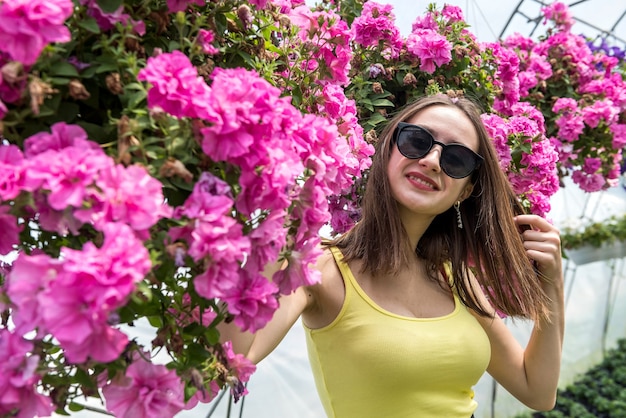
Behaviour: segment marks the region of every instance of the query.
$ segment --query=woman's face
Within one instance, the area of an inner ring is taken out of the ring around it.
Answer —
[[[427,155],[419,159],[408,159],[402,155],[394,143],[391,153],[387,171],[392,194],[398,203],[401,217],[405,219],[415,219],[415,215],[422,215],[431,219],[449,209],[456,201],[465,199],[471,194],[472,188],[470,181],[471,175],[461,179],[450,178],[441,168],[440,161],[442,149],[440,145],[435,144]],[[406,121],[409,123],[419,125],[427,129],[437,141],[446,144],[455,143],[465,145],[477,153],[479,145],[478,136],[470,119],[460,110],[453,106],[435,105],[426,108]]]

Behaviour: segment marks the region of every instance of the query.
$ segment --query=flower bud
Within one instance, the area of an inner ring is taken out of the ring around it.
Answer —
[[[121,81],[120,74],[116,72],[108,74],[105,79],[106,86],[111,93],[115,95],[119,95],[123,93],[123,87]]]
[[[2,66],[0,71],[2,76],[2,81],[10,85],[14,85],[25,78],[24,68],[22,63],[17,61],[11,61]]]
[[[76,79],[72,79],[68,84],[69,94],[73,99],[78,100],[85,100],[89,98],[90,94],[80,80]]]
[[[414,86],[417,84],[417,80],[415,76],[411,73],[408,73],[404,76],[403,81],[403,85],[406,86]]]
[[[58,93],[58,90],[52,88],[50,84],[45,82],[37,77],[33,77],[28,85],[28,89],[31,101],[30,102],[31,111],[36,115],[38,115],[40,110],[40,106],[43,104],[44,100],[54,93]]]
[[[374,82],[372,85],[372,91],[377,94],[381,94],[384,93],[384,90],[380,82]]]
[[[253,21],[253,17],[250,8],[246,5],[241,5],[237,10],[237,15],[241,22],[244,28],[248,28],[252,22]]]

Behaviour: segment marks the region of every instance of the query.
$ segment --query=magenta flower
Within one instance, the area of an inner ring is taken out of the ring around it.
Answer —
[[[18,61],[26,65],[31,65],[35,63],[41,52],[47,44],[55,42],[68,42],[71,38],[70,32],[64,24],[65,20],[73,13],[73,4],[71,0],[48,1],[44,0],[11,0],[0,3],[0,50],[7,53],[13,60]]]
[[[102,229],[108,222],[122,222],[139,232],[146,231],[155,224],[158,220],[171,214],[171,209],[165,202],[162,190],[162,184],[148,173],[144,167],[137,165],[126,167],[122,165],[111,165],[99,171],[99,175],[95,182],[97,189],[92,189],[90,193],[90,200],[93,204],[90,209],[81,210],[76,212],[77,217],[86,222],[91,220],[98,229]]]
[[[389,5],[382,5],[372,1],[368,1],[363,5],[363,9],[360,16],[356,17],[353,22],[352,27],[355,42],[366,48],[371,47],[377,47],[382,43],[390,58],[397,58],[403,45],[402,37],[399,30],[395,24],[395,16],[393,12],[393,6]]]
[[[234,353],[231,342],[228,341],[222,344],[224,355],[231,375],[227,377],[227,381],[231,386],[231,392],[236,402],[240,396],[248,394],[247,388],[242,383],[248,382],[251,376],[256,371],[256,365],[254,364],[243,355]]]
[[[185,10],[192,5],[196,5],[201,6],[206,4],[207,0],[167,0],[167,7],[170,13],[174,13]]]
[[[587,174],[581,170],[575,170],[572,174],[572,180],[583,190],[587,192],[595,192],[603,190],[607,188],[608,186],[605,179],[602,175],[598,173],[592,174]]]
[[[204,53],[210,55],[214,55],[219,53],[219,49],[212,45],[215,39],[215,33],[209,30],[199,29],[198,36],[197,40],[199,45],[201,46]]]
[[[65,148],[70,147],[74,147],[103,152],[100,146],[95,142],[89,140],[87,134],[83,128],[77,125],[67,124],[64,122],[59,122],[52,125],[50,133],[42,131],[29,137],[24,140],[24,152],[26,157],[31,158],[47,151],[60,151]]]
[[[174,370],[169,370],[163,365],[156,365],[143,358],[149,354],[145,353],[142,355],[135,355],[134,360],[127,368],[124,376],[120,376],[107,383],[102,389],[106,404],[106,408],[119,418],[171,418],[184,409],[184,385]]]
[[[136,34],[145,35],[145,23],[142,21],[136,21],[131,18],[131,16],[124,12],[124,7],[121,6],[113,12],[107,13],[102,10],[98,4],[97,0],[80,0],[80,4],[87,6],[87,14],[95,19],[100,29],[104,31],[108,31],[114,28],[117,23],[120,23],[124,26],[131,24]]]
[[[35,372],[39,361],[39,356],[30,354],[33,350],[33,344],[17,334],[13,334],[5,328],[0,328],[0,416],[9,416],[19,418],[29,418],[37,416],[50,416],[55,409],[49,398],[37,392],[36,386],[42,377]]]
[[[321,254],[321,250],[319,250],[315,242],[312,240],[308,246],[303,246],[302,251],[292,251],[286,258],[288,262],[287,267],[276,272],[273,277],[273,281],[278,284],[281,294],[289,294],[295,289],[301,286],[315,284],[321,282],[321,276],[319,271],[314,269],[315,262]]]
[[[596,100],[590,105],[582,108],[582,115],[586,125],[592,128],[596,128],[601,121],[603,121],[608,125],[616,123],[620,112],[619,108],[615,107],[610,100]]]
[[[570,12],[568,6],[561,2],[557,1],[541,9],[545,16],[544,24],[549,20],[554,21],[558,28],[564,31],[568,31],[573,25],[574,21]]]
[[[24,163],[24,158],[20,149],[14,145],[0,145],[0,201],[13,199],[19,195],[23,187],[25,166]]]
[[[48,287],[50,281],[55,280],[62,268],[62,263],[43,254],[27,255],[21,253],[15,261],[7,278],[6,293],[10,300],[13,308],[12,319],[16,327],[16,333],[22,335],[37,329],[39,334],[47,333],[42,316],[41,307],[38,298],[42,291]]]
[[[610,130],[613,135],[612,146],[616,149],[626,148],[626,124],[615,123],[611,125]]]
[[[0,208],[0,255],[5,255],[12,251],[15,245],[18,245],[21,241],[18,234],[23,230],[23,224],[18,225],[18,221],[16,217],[8,213],[10,209],[8,206],[1,205]]]
[[[498,157],[500,169],[505,173],[510,170],[510,165],[512,158],[511,153],[511,149],[508,143],[509,128],[505,120],[496,114],[483,114],[481,117],[485,127],[494,144]]]
[[[166,112],[176,117],[202,117],[206,118],[206,106],[209,102],[209,88],[201,77],[186,55],[179,51],[174,51],[170,53],[163,53],[155,57],[150,57],[145,67],[139,72],[137,79],[151,84],[147,98],[149,108]]]
[[[80,208],[88,192],[87,188],[91,186],[102,170],[112,165],[113,161],[101,149],[81,148],[70,146],[57,151],[48,151],[37,155],[29,161],[29,168],[26,172],[26,188],[31,191],[41,188],[49,192],[47,200],[51,208],[59,211],[69,207]]]
[[[307,5],[301,5],[289,11],[288,15],[293,24],[300,28],[298,35],[305,48],[311,51],[311,55],[308,60],[303,63],[302,69],[313,70],[324,64],[326,71],[320,71],[319,74],[325,76],[318,81],[323,84],[327,82],[340,85],[347,85],[350,81],[348,76],[351,68],[352,52],[350,46],[353,36],[346,22],[333,11],[312,11]],[[298,44],[298,48],[304,47]]]
[[[452,46],[446,37],[432,30],[424,29],[420,29],[408,35],[406,43],[407,51],[414,55],[420,59],[420,70],[430,74],[434,73],[436,68],[449,63],[451,60],[451,50]]]
[[[464,18],[462,10],[460,7],[447,4],[446,3],[443,7],[441,14],[447,19],[449,23],[458,22],[463,22]]]
[[[234,323],[243,330],[248,330],[253,333],[262,328],[269,322],[278,306],[278,301],[276,296],[278,292],[276,285],[268,281],[265,277],[260,274],[254,275],[247,275],[243,270],[241,276],[236,284],[237,286],[225,292],[222,298],[228,305],[229,312],[235,315]]]
[[[435,13],[427,13],[422,15],[417,16],[415,20],[412,24],[411,32],[416,33],[424,29],[434,31],[436,31],[440,28],[435,18]]]

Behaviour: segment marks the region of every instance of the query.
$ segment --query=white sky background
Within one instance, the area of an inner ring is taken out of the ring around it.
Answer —
[[[526,36],[531,36],[535,39],[546,31],[541,20],[538,26],[528,20],[540,16],[541,3],[537,0],[449,0],[435,2],[440,10],[444,4],[456,5],[462,9],[466,21],[471,25],[470,30],[480,41],[487,42],[495,41],[506,27],[504,37],[516,32]],[[611,44],[622,48],[626,47],[626,0],[561,0],[566,4],[570,5],[570,11],[578,20],[571,32],[593,38],[603,31],[607,33],[613,33],[615,37]],[[376,0],[382,4],[393,4],[397,25],[404,35],[411,31],[411,25],[417,16],[422,15],[432,1],[416,0]],[[520,13],[514,13],[517,6]],[[507,24],[512,15],[513,17],[508,25]],[[545,1],[546,5],[552,1]]]

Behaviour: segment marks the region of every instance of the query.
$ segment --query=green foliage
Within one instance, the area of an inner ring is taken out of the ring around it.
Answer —
[[[564,418],[568,417],[577,418],[626,418],[626,339],[621,339],[618,343],[616,348],[608,352],[602,362],[589,370],[576,381],[558,392],[556,406],[552,411],[528,413],[516,416],[519,418]]]
[[[613,216],[601,222],[595,222],[587,225],[583,228],[576,228],[566,227],[561,230],[561,237],[562,247],[565,249],[573,249],[588,245],[595,247],[600,247],[604,242],[626,241],[626,215],[621,217]]]

